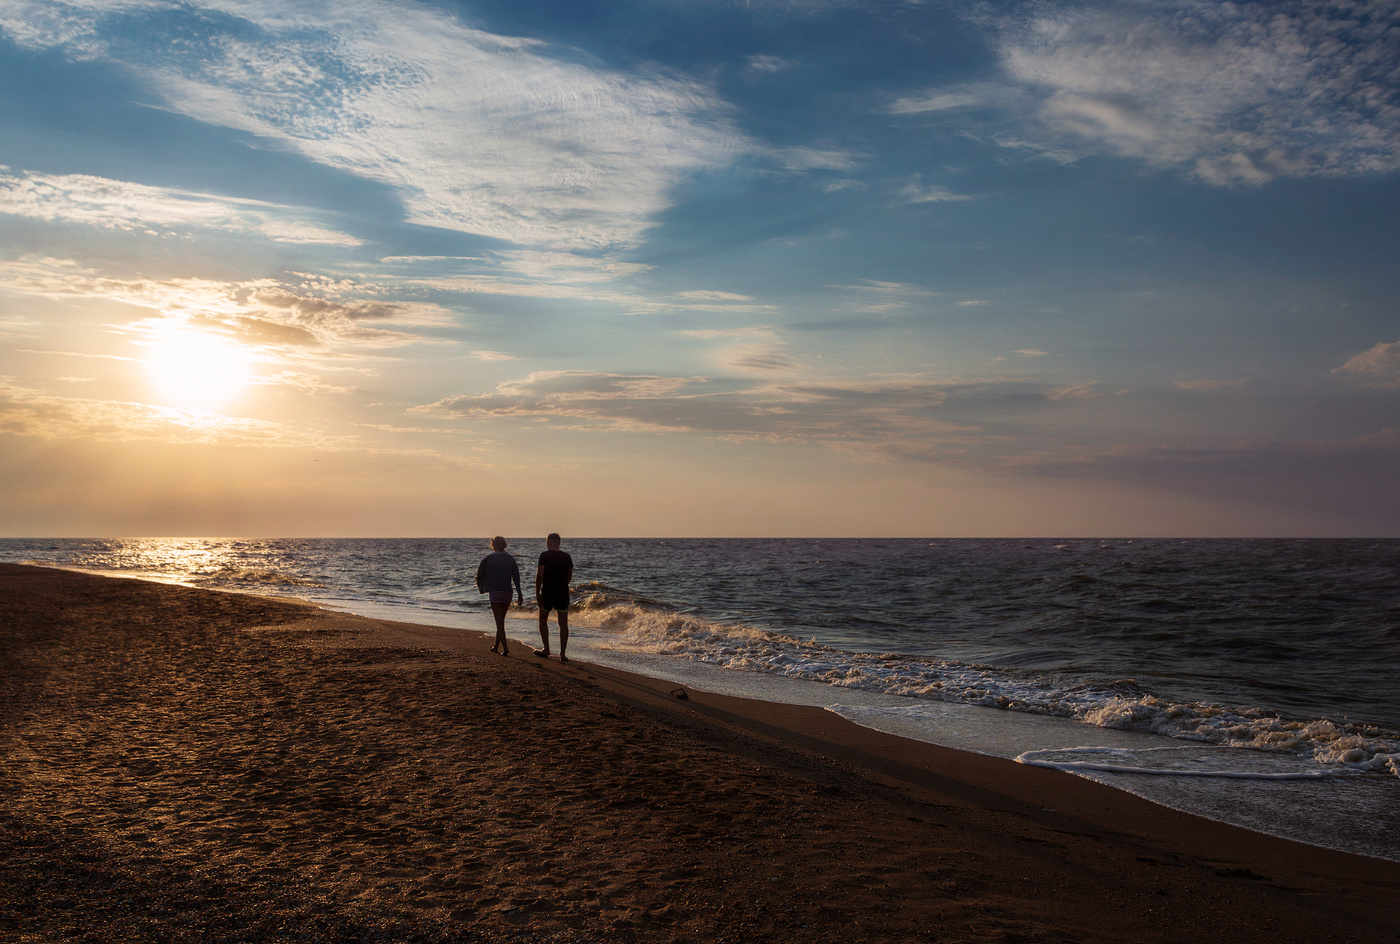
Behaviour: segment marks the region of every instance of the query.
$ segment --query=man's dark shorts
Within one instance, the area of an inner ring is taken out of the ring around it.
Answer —
[[[541,592],[538,603],[541,611],[546,613],[552,610],[566,612],[570,603],[569,592],[565,590],[552,590],[546,589]]]

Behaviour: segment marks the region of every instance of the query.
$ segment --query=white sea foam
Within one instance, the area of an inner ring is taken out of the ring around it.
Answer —
[[[1122,729],[1087,728],[1074,719],[1043,714],[1010,713],[943,701],[892,699],[871,695],[872,704],[832,704],[831,711],[862,726],[907,738],[1058,769],[1141,797],[1154,803],[1237,826],[1314,845],[1400,861],[1394,837],[1400,828],[1400,779],[1338,766],[1321,767],[1307,754],[1167,740],[1157,735]],[[846,700],[848,689],[836,697]],[[1090,738],[1094,746],[1081,746]]]
[[[1013,759],[1019,763],[1071,772],[1090,771],[1108,773],[1260,780],[1303,780],[1347,775],[1353,772],[1346,769],[1320,769],[1297,756],[1213,747],[1169,747],[1132,750],[1097,746],[1025,751]]]
[[[875,653],[853,653],[748,626],[716,623],[687,613],[625,601],[605,590],[582,596],[574,621],[606,631],[611,646],[624,651],[660,654],[733,669],[821,682],[836,687],[1064,717],[1102,728],[1135,731],[1224,746],[1300,756],[1337,771],[1375,772],[1400,777],[1400,734],[1372,726],[1341,723],[1323,719],[1291,720],[1261,709],[1165,700],[1146,692],[1130,678],[1105,684],[1068,683],[1047,675],[1022,674],[989,665]]]

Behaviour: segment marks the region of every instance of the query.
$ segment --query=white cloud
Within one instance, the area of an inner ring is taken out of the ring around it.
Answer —
[[[939,92],[931,92],[925,95],[900,98],[889,106],[889,111],[894,114],[913,114],[942,111],[979,105],[983,103],[982,97],[973,91],[965,90],[950,90]]]
[[[859,283],[843,286],[834,286],[854,291],[886,295],[923,296],[930,294],[928,290],[920,286],[910,283],[863,279]]]
[[[400,291],[494,295],[562,300],[572,303],[591,302],[614,305],[631,314],[702,311],[767,315],[775,309],[772,305],[754,304],[749,297],[723,292],[683,292],[666,296],[609,284],[649,268],[643,265],[611,262],[571,253],[494,253],[489,260],[463,260],[462,268],[476,268],[483,271],[432,275],[405,275],[394,272],[388,273]]]
[[[1346,372],[1370,375],[1379,378],[1375,385],[1385,387],[1400,386],[1400,341],[1395,342],[1381,342],[1366,351],[1352,357],[1334,372]]]
[[[1056,389],[1047,394],[1047,399],[1054,400],[1090,399],[1102,396],[1095,388],[1098,381],[1089,381],[1089,382],[1064,386]]]
[[[868,300],[858,306],[856,310],[869,313],[893,312],[906,309],[915,303],[936,294],[916,284],[874,280],[862,280],[856,284],[827,286],[830,288],[846,290]]]
[[[751,296],[712,290],[694,290],[677,293],[676,297],[689,301],[742,302],[749,302],[753,300]]]
[[[199,120],[261,135],[319,162],[395,187],[412,222],[478,233],[534,247],[603,249],[635,244],[681,178],[726,163],[751,146],[729,123],[724,105],[705,85],[666,75],[611,72],[554,58],[541,43],[469,29],[441,9],[407,0],[306,0],[293,4],[271,0],[194,0],[179,5],[178,36],[155,17],[174,8],[163,0],[11,0],[0,13],[0,25],[13,41],[32,48],[61,48],[71,56],[117,60],[137,74],[168,108]]]
[[[421,336],[397,328],[449,323],[450,314],[434,305],[415,302],[385,302],[372,297],[356,297],[356,287],[314,279],[299,284],[270,279],[229,282],[201,279],[113,279],[71,260],[29,257],[16,261],[0,262],[0,291],[51,298],[74,297],[114,301],[150,311],[152,316],[119,329],[145,335],[167,321],[178,321],[268,350],[289,350],[336,345],[376,348],[399,346],[425,340]],[[397,325],[394,330],[378,327],[388,322]],[[360,290],[372,296],[374,289]]]
[[[227,198],[86,175],[57,175],[15,172],[0,165],[0,212],[48,222],[84,225],[114,231],[173,235],[199,229],[254,234],[279,242],[358,246],[359,240],[292,215],[301,211],[256,201]]]
[[[1281,176],[1336,175],[1392,171],[1400,167],[1400,9],[1392,3],[1337,3],[1330,0],[1288,0],[1266,3],[1219,3],[1207,0],[1146,4],[1122,0],[1043,14],[1004,30],[999,50],[1011,80],[1042,95],[1039,121],[1055,138],[1160,165],[1180,167],[1212,184],[1259,183]]]
[[[924,185],[921,181],[916,179],[903,187],[900,191],[900,196],[907,202],[912,204],[967,201],[974,198],[968,195],[958,194],[941,185]]]
[[[638,263],[624,263],[613,259],[593,257],[575,253],[518,250],[490,253],[491,257],[501,262],[504,269],[518,274],[532,281],[538,280],[571,285],[605,282],[637,275],[650,270],[651,266]]]
[[[16,352],[94,359],[98,359],[122,361],[134,361],[139,359],[116,355],[106,354],[97,354],[65,351],[16,348]]]
[[[990,107],[1007,108],[1025,99],[1025,92],[1004,83],[986,82],[974,82],[947,87],[930,89],[922,93],[898,98],[888,108],[889,113],[902,115],[931,114],[969,109]]]
[[[796,171],[827,170],[845,171],[853,169],[857,164],[859,157],[846,151],[805,147],[791,147],[771,151],[772,156],[785,168]]]
[[[679,336],[701,340],[736,339],[773,339],[776,335],[776,330],[770,326],[758,325],[724,329],[697,329],[685,330],[678,332]]]
[[[1282,176],[1377,174],[1400,169],[1400,8],[1388,0],[1284,0],[1226,3],[1209,0],[1093,0],[1085,5],[1029,5],[1029,16],[994,20],[980,7],[971,17],[992,30],[1003,74],[1002,80],[934,88],[897,98],[887,111],[900,116],[955,114],[969,136],[1065,163],[1090,154],[1108,153],[1178,170],[1215,185],[1260,184]]]
[[[801,361],[782,352],[777,329],[766,324],[716,329],[694,329],[677,332],[682,337],[695,340],[728,342],[710,350],[715,363],[732,372],[765,374],[792,373],[805,367]]]
[[[790,373],[798,370],[803,366],[800,361],[781,353],[766,349],[749,349],[730,352],[727,363],[730,368],[752,373]]]
[[[391,256],[381,259],[379,268],[362,272],[363,279],[380,278],[406,292],[459,293],[589,301],[615,305],[637,312],[672,307],[655,302],[651,296],[628,289],[625,281],[652,269],[648,264],[623,262],[606,254],[523,249],[488,252],[472,257],[432,256]]]
[[[1049,356],[1049,352],[1037,349],[1020,349],[1013,352],[1025,357],[1036,357]]]
[[[792,61],[783,59],[779,57],[770,55],[751,55],[747,61],[746,68],[748,72],[756,74],[769,74],[785,70],[793,65]]]
[[[432,292],[495,295],[539,298],[598,301],[628,306],[645,304],[640,296],[622,291],[587,286],[585,280],[575,282],[534,279],[481,274],[461,274],[436,276],[404,277],[395,280],[403,291],[427,290]]]
[[[354,388],[342,385],[330,384],[315,376],[301,371],[282,371],[278,373],[251,377],[250,383],[254,385],[289,387],[310,395],[347,394],[354,392]]]

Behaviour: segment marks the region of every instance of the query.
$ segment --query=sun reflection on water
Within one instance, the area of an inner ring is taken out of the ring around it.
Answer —
[[[95,541],[77,554],[74,563],[83,568],[172,583],[196,586],[209,577],[226,571],[235,565],[236,556],[234,545],[217,539],[191,538],[153,539]]]

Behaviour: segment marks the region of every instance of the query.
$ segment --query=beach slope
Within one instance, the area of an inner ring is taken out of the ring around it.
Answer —
[[[693,693],[679,699],[670,684],[590,665],[537,659],[521,644],[502,659],[482,635],[330,614],[297,603],[15,565],[0,568],[0,941],[429,941],[859,942],[864,941],[1299,942],[1400,940],[1389,903],[1400,901],[1400,865],[1303,846],[1188,817],[1072,776],[876,734],[820,710]]]

